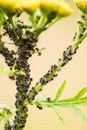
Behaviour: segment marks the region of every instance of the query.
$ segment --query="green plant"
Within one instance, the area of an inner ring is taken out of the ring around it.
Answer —
[[[43,87],[57,76],[57,74],[62,68],[64,66],[71,60],[72,60],[73,55],[77,52],[79,46],[82,42],[87,36],[87,0],[75,0],[76,5],[81,9],[82,13],[81,19],[78,23],[78,31],[75,35],[73,40],[73,44],[71,45],[64,51],[61,59],[59,59],[58,63],[51,66],[51,67],[45,75],[40,78],[39,82],[37,82],[35,86],[30,89],[30,85],[32,85],[33,79],[31,78],[30,71],[30,66],[29,61],[33,54],[38,53],[36,54],[41,55],[41,51],[37,46],[38,39],[41,33],[46,30],[62,18],[69,15],[73,12],[72,8],[62,0],[29,0],[11,0],[13,1],[7,0],[2,0],[4,1],[0,1],[0,53],[5,59],[5,63],[8,65],[9,69],[4,68],[4,66],[0,65],[0,72],[8,75],[11,80],[14,80],[17,87],[16,102],[15,101],[16,111],[14,119],[13,124],[10,123],[9,119],[12,114],[12,112],[9,107],[3,104],[0,105],[0,120],[4,119],[5,123],[4,128],[6,130],[23,130],[26,124],[26,120],[28,115],[28,105],[35,105],[41,110],[45,107],[52,108],[57,114],[60,120],[64,123],[64,121],[61,112],[60,112],[58,107],[68,107],[74,110],[78,116],[84,120],[86,120],[86,116],[83,113],[78,107],[78,105],[83,105],[87,104],[87,97],[85,94],[87,91],[87,87],[82,88],[74,97],[71,97],[67,99],[62,99],[61,101],[60,97],[66,85],[66,81],[63,82],[63,83],[58,90],[54,99],[49,98],[51,97],[43,96],[37,99],[35,99],[35,98],[41,90],[42,91]],[[20,20],[20,17],[23,12],[26,12],[29,17],[29,21],[27,23],[23,21]],[[7,42],[2,39],[2,38],[7,35],[8,35],[11,42]],[[10,44],[16,47],[16,49],[10,50],[10,48],[5,45]]]

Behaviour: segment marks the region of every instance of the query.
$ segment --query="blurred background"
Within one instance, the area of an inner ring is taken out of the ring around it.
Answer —
[[[57,23],[52,27],[46,31],[40,36],[38,44],[39,48],[44,47],[47,49],[43,51],[41,56],[34,55],[30,60],[31,68],[31,74],[33,78],[33,82],[32,86],[34,86],[37,81],[39,81],[40,77],[46,73],[49,69],[51,65],[57,63],[58,59],[62,57],[62,53],[71,43],[72,45],[72,39],[74,35],[74,34],[77,30],[77,23],[76,21],[80,18],[81,12],[77,9],[72,0],[67,0],[65,1],[71,4],[71,5],[74,9],[74,14],[66,18],[64,18]],[[71,61],[66,65],[55,79],[55,80],[51,82],[43,88],[43,92],[41,92],[38,96],[45,94],[49,95],[52,99],[55,95],[55,94],[59,87],[63,82],[65,80],[67,81],[67,85],[62,95],[62,98],[66,98],[74,96],[79,90],[86,86],[87,86],[87,57],[86,59],[87,51],[87,38],[86,38],[83,43],[84,44],[81,44],[79,49],[76,55],[74,55],[72,61]],[[61,111],[65,120],[65,125],[62,124],[54,111],[48,108],[48,109],[39,110],[34,106],[29,106],[29,116],[25,130],[75,130],[87,130],[87,122],[85,122],[78,118],[73,112],[73,111],[67,108],[59,108]],[[12,111],[15,111],[15,105],[14,107],[16,88],[15,84],[12,80],[11,82],[7,76],[8,75],[0,75],[0,103],[3,104],[3,103],[8,105],[11,107]],[[85,106],[83,106],[79,107],[83,110],[86,115],[87,115],[87,107]],[[0,54],[0,63],[4,64],[4,60],[2,56]],[[3,124],[4,123],[0,124],[0,129],[3,130]],[[23,16],[24,20],[27,16]]]

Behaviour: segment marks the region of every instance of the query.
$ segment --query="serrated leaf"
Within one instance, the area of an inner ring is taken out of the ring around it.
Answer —
[[[60,97],[63,92],[66,85],[66,81],[64,81],[60,88],[58,90],[54,99],[54,101],[57,101]]]
[[[81,120],[87,121],[87,117],[85,115],[81,110],[82,109],[79,109],[76,105],[72,105],[71,107],[72,109]]]
[[[84,95],[87,91],[87,87],[85,87],[79,91],[74,98],[74,99],[78,99]]]
[[[63,124],[65,124],[65,122],[62,115],[60,111],[57,107],[53,106],[50,107],[56,112],[56,113],[58,117]]]

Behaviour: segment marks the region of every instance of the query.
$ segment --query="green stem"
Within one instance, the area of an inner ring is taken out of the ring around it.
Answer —
[[[52,106],[53,105],[59,107],[57,106],[62,107],[68,107],[72,105],[83,105],[87,104],[87,96],[82,98],[81,98],[78,100],[73,99],[75,98],[70,98],[61,100],[54,102],[54,100],[52,100],[48,102],[47,100],[39,101],[33,101],[32,104],[35,105],[41,105],[43,107],[47,106],[48,107]]]
[[[71,48],[73,51],[78,47],[87,36],[87,30],[80,39],[77,35],[78,39],[77,37],[73,44]],[[55,73],[56,75],[56,71],[57,72],[61,69],[64,62],[64,60],[62,59],[58,62],[57,67],[54,71],[49,74],[51,75],[46,78],[47,82],[48,81],[52,78]],[[44,85],[40,84],[38,85],[37,85],[35,89],[37,93],[38,92],[41,90]]]
[[[72,46],[72,50],[73,50],[81,44],[83,40],[87,37],[87,30],[82,37],[83,38],[78,38],[74,43]]]
[[[16,33],[16,28],[13,21],[12,17],[9,17],[9,20],[13,30],[15,35],[18,37],[16,38],[19,38],[17,32]]]
[[[39,21],[37,26],[39,29],[44,28],[45,25],[47,21],[47,14],[42,11],[42,14]]]
[[[36,37],[40,37],[39,36],[43,31],[43,29],[47,28],[45,29],[49,28],[59,20],[60,20],[60,18],[62,17],[58,16],[53,20],[49,23],[47,25],[46,23],[48,19],[47,20],[47,15],[48,14],[44,13],[41,18],[39,22],[37,27],[39,28],[37,29],[41,29],[42,28],[41,32],[40,30],[37,31],[36,36]]]
[[[20,32],[19,34],[16,30],[17,29],[12,18],[13,17],[9,17],[9,20],[13,30],[15,35],[18,39],[20,39],[21,42],[23,42],[22,39],[21,34],[20,36]]]
[[[2,48],[3,44],[1,40],[1,37],[0,39],[0,51]]]
[[[30,19],[33,25],[36,30],[38,29],[37,26],[35,18],[35,14],[31,14],[30,17]]]
[[[54,73],[55,75],[57,71],[58,72],[61,68],[62,64],[64,63],[62,59],[57,65],[57,67],[58,68],[54,69],[54,71],[50,73],[50,74],[46,79],[46,81],[50,81],[50,80],[54,75]],[[40,85],[36,86],[35,90],[37,93],[41,90],[44,85],[42,84],[38,84]]]
[[[47,81],[45,82],[49,82],[51,78],[52,79],[55,73],[56,74],[62,67],[62,66],[65,62],[66,61],[62,58],[58,63],[57,65],[57,69],[56,67],[51,73],[50,71],[50,75],[47,76],[45,80]],[[80,44],[81,44],[83,40],[87,37],[87,30],[80,39],[79,37],[79,33],[78,36],[77,35],[76,39],[71,47],[71,50],[74,51],[79,45]],[[35,88],[35,90],[37,93],[42,89],[45,84],[43,84],[39,83]],[[30,92],[32,93],[29,93],[29,99],[30,99],[34,96],[34,92]],[[68,53],[67,51],[67,55],[68,57]]]
[[[45,26],[48,28],[49,28],[59,20],[61,19],[61,16],[55,16],[57,17],[53,20],[51,20],[53,21],[49,23]]]

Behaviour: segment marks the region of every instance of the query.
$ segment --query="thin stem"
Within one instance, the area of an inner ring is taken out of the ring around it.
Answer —
[[[21,42],[23,42],[22,39],[21,34],[20,36],[20,32],[19,34],[16,30],[17,29],[12,18],[13,17],[9,17],[9,20],[12,27],[14,33],[18,40],[19,38]]]
[[[55,16],[57,17],[48,24],[45,26],[48,28],[52,26],[54,24],[59,20],[61,19],[61,16],[57,15],[59,16]]]
[[[73,51],[78,45],[82,43],[82,42],[87,36],[87,30],[82,37],[83,38],[78,38],[74,43],[72,46]]]
[[[42,11],[42,14],[38,23],[37,27],[40,29],[40,28],[44,28],[45,25],[47,21],[47,14]]]
[[[85,97],[81,98],[78,100],[74,100],[74,98],[70,98],[62,100],[60,100],[56,102],[54,102],[54,100],[49,101],[49,104],[47,100],[41,101],[37,102],[39,101],[33,101],[32,104],[36,105],[47,106],[51,106],[52,105],[62,107],[69,107],[70,105],[74,105],[74,104],[78,105],[82,105],[85,104],[83,105],[87,104],[87,97],[83,98]]]
[[[36,84],[34,91],[31,91],[28,96],[29,103],[30,102],[32,102],[32,99],[33,101],[36,95],[35,92],[37,93],[42,90],[43,86],[45,85],[50,81],[52,80],[50,79],[53,79],[55,74],[67,63],[72,59],[73,54],[75,54],[77,49],[77,48],[87,36],[87,31],[85,31],[82,36],[83,37],[79,37],[80,33],[79,31],[78,34],[74,41],[72,46],[71,47],[66,49],[67,50],[63,52],[63,56],[56,65],[57,66],[53,68],[55,69],[50,69],[50,71],[46,73],[43,77],[41,81],[40,80],[38,84],[37,82],[37,86]],[[33,96],[33,100],[32,98]]]
[[[13,30],[15,35],[18,37],[16,38],[19,38],[17,33],[15,29],[16,29],[13,21],[12,17],[9,17],[9,20]]]
[[[54,71],[50,73],[50,75],[46,77],[46,81],[50,81],[50,80],[54,75],[54,74],[60,70],[62,66],[62,64],[65,62],[62,60],[57,64],[57,68],[55,69],[54,70]],[[44,85],[45,84],[41,84],[41,83],[37,86],[36,87],[35,91],[38,92],[39,92]]]
[[[30,19],[33,25],[36,30],[38,29],[37,26],[35,18],[35,15],[33,13],[31,16],[30,14]]]
[[[2,48],[3,44],[1,40],[1,37],[0,39],[0,51]]]

